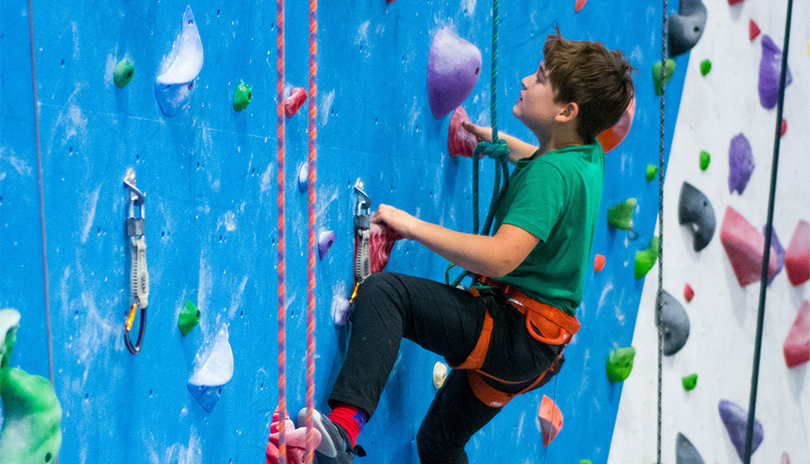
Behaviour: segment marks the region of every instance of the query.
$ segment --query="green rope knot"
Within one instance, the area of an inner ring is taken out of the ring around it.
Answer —
[[[499,139],[493,142],[482,141],[477,144],[473,155],[480,157],[482,153],[487,156],[497,161],[507,161],[510,151],[505,140]]]

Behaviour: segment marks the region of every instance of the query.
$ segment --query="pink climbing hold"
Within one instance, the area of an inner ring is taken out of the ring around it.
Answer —
[[[781,136],[782,138],[785,134],[787,130],[787,121],[783,119],[781,122],[780,138]]]
[[[303,464],[305,461],[306,447],[306,427],[301,427],[296,429],[294,423],[288,418],[284,420],[285,427],[286,461],[287,464]],[[279,464],[279,431],[280,417],[278,408],[276,408],[271,425],[271,432],[266,449],[266,464]],[[317,447],[321,440],[321,434],[317,429],[313,429],[313,435],[312,440],[313,448]],[[286,413],[284,417],[289,417]]]
[[[395,231],[384,224],[376,223],[370,223],[369,249],[370,259],[370,275],[382,271],[386,266],[389,260],[392,249],[396,241],[404,238]],[[355,244],[355,254],[359,248],[360,240],[356,235]]]
[[[561,430],[563,426],[563,416],[560,410],[553,400],[547,396],[543,395],[538,415],[540,421],[544,445],[546,448],[554,440]]]
[[[687,283],[684,288],[684,297],[688,304],[694,297],[694,291],[691,286]]]
[[[284,102],[285,114],[287,117],[291,117],[297,113],[308,97],[305,89],[299,87],[293,89],[290,96],[285,99]]]
[[[805,300],[802,304],[785,340],[783,347],[783,351],[787,367],[792,368],[810,361],[810,301]]]
[[[745,0],[728,0],[729,5],[734,5],[740,3]]]
[[[576,0],[575,7],[575,11],[577,12],[581,10],[584,7],[588,0]]]
[[[756,22],[752,19],[750,19],[749,24],[749,37],[750,41],[752,41],[759,35],[761,31]]]
[[[596,254],[595,256],[594,263],[594,271],[595,273],[599,272],[604,268],[606,260],[604,256],[600,254]]]
[[[782,455],[781,460],[781,464],[790,464],[790,460],[789,456],[787,452],[784,452]]]
[[[809,280],[810,280],[810,225],[807,221],[801,220],[797,225],[792,238],[785,253],[785,267],[788,278],[792,285],[797,286]]]
[[[605,130],[596,137],[602,146],[605,153],[609,152],[615,148],[624,140],[631,128],[634,117],[636,103],[635,96],[628,107],[622,115],[618,123],[609,129]]]
[[[743,287],[760,280],[765,236],[759,232],[738,212],[729,206],[726,210],[720,233],[721,242],[728,256],[731,265],[739,284]],[[769,261],[769,276],[774,276],[777,269],[777,256],[772,246]]]
[[[469,117],[463,107],[459,106],[454,113],[450,121],[448,136],[448,150],[452,158],[461,155],[459,156],[472,157],[477,141],[475,136],[462,127],[462,122],[469,122]]]

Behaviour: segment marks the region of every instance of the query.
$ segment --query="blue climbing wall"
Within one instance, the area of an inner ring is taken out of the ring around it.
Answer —
[[[55,387],[63,408],[61,462],[203,463],[261,462],[277,397],[276,292],[275,6],[201,0],[192,4],[206,55],[190,107],[173,118],[163,117],[154,95],[154,80],[180,29],[186,1],[158,2],[34,2],[37,91],[39,99]],[[347,334],[332,327],[330,308],[333,296],[348,296],[352,283],[352,185],[361,177],[373,202],[393,204],[425,220],[463,231],[472,230],[470,160],[450,158],[445,150],[449,118],[433,119],[427,102],[426,73],[428,52],[434,32],[445,26],[481,48],[487,77],[491,18],[490,4],[474,0],[440,4],[412,1],[354,0],[321,3],[319,12],[318,179],[318,228],[335,230],[338,239],[326,258],[318,263],[317,401],[322,408],[343,359]],[[531,133],[509,114],[524,75],[534,73],[542,55],[542,43],[558,23],[566,38],[596,40],[623,51],[636,68],[637,104],[634,127],[622,145],[607,156],[607,175],[594,251],[610,256],[605,271],[587,279],[586,298],[578,312],[584,327],[567,352],[566,369],[541,391],[517,398],[467,446],[472,462],[606,462],[622,389],[604,378],[604,358],[611,349],[631,344],[643,281],[633,279],[633,253],[652,237],[657,209],[657,185],[644,180],[645,165],[658,161],[658,103],[648,71],[660,57],[660,6],[639,0],[618,3],[594,0],[576,14],[573,0],[548,2],[502,1],[499,73],[499,123],[502,130],[530,141]],[[0,182],[0,307],[16,307],[23,317],[13,364],[47,377],[48,361],[27,5],[19,0],[1,0]],[[431,366],[441,358],[405,341],[377,413],[360,439],[372,462],[418,462],[414,437],[434,392]],[[292,414],[304,405],[306,262],[306,197],[297,191],[295,177],[306,156],[306,120],[303,112],[287,120],[288,396]],[[129,304],[128,247],[124,224],[128,199],[122,181],[127,168],[136,169],[138,186],[146,193],[146,241],[152,293],[143,352],[134,358],[124,348],[123,325]],[[211,343],[221,324],[228,324],[236,373],[212,413],[206,413],[185,389],[198,353]],[[287,80],[291,85],[307,87],[307,3],[287,2]],[[414,242],[399,242],[387,269],[442,280],[447,262]],[[544,448],[536,416],[543,393],[557,400],[565,418],[565,428],[550,447]],[[629,245],[626,233],[607,230],[606,208],[629,197],[640,198],[634,224],[640,241]],[[473,122],[489,125],[489,80],[482,78],[464,104]],[[201,325],[184,339],[176,326],[179,310],[188,298],[203,311]],[[667,88],[667,133],[673,134],[684,76],[677,73]],[[135,64],[135,77],[125,89],[117,89],[111,80],[114,65],[124,57]],[[231,96],[239,81],[253,87],[253,103],[241,114],[231,110]],[[491,192],[491,163],[483,162],[481,192]]]

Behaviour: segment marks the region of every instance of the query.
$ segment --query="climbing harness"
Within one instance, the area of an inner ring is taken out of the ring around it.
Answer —
[[[126,223],[131,253],[131,264],[130,283],[134,301],[129,310],[125,328],[125,343],[128,350],[132,355],[136,355],[140,352],[145,332],[146,319],[149,291],[149,278],[146,260],[145,225],[144,221],[145,215],[144,202],[146,197],[136,186],[136,178],[135,171],[129,168],[124,179],[124,184],[129,191],[129,200],[128,215]],[[134,346],[130,338],[130,333],[138,307],[141,311],[140,324],[137,341]],[[134,214],[137,206],[138,215]]]
[[[354,218],[354,224],[357,246],[354,270],[355,280],[356,284],[350,301],[352,301],[356,295],[358,286],[370,275],[370,233],[371,203],[370,199],[363,189],[364,185],[362,180],[358,178],[354,186],[354,189],[357,196]]]
[[[563,345],[563,349],[550,367],[536,378],[517,382],[501,380],[481,370],[490,344],[493,321],[488,308],[485,315],[484,326],[475,347],[465,361],[457,365],[449,364],[453,369],[467,370],[468,379],[473,392],[479,400],[491,407],[502,407],[515,397],[539,387],[540,383],[557,373],[562,362],[564,349],[581,327],[576,317],[567,314],[560,309],[538,301],[529,297],[511,285],[479,275],[481,284],[470,288],[469,292],[475,296],[485,297],[494,294],[500,296],[526,317],[526,329],[533,338],[548,345]],[[485,381],[484,376],[502,384],[521,384],[532,381],[530,385],[519,392],[514,394],[502,392]]]

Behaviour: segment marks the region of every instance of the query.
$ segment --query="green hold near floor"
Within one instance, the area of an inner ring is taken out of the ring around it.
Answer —
[[[61,446],[61,422],[62,410],[52,385],[48,380],[40,376],[31,375],[20,369],[9,367],[10,354],[16,341],[16,331],[19,327],[20,313],[12,309],[2,309],[0,313],[0,396],[3,406],[3,427],[0,431],[0,464],[39,464],[55,462]]]
[[[199,323],[201,316],[201,312],[193,302],[187,299],[179,315],[178,326],[184,337],[188,335]]]
[[[663,94],[663,85],[667,84],[673,75],[675,70],[675,61],[671,59],[667,59],[662,84],[662,77],[661,62],[656,62],[653,66],[653,77],[656,95],[659,96]]]
[[[251,88],[244,83],[240,83],[236,88],[234,92],[233,101],[233,107],[234,111],[239,112],[247,108],[250,103],[252,99],[252,93]]]
[[[134,74],[134,65],[126,60],[119,61],[114,70],[114,81],[115,85],[119,88],[124,88],[131,80]]]
[[[643,277],[650,271],[658,258],[659,252],[659,241],[658,237],[653,237],[649,243],[648,249],[636,252],[635,259],[635,267],[634,271],[636,280]]]
[[[632,370],[635,353],[635,349],[631,346],[631,347],[618,348],[610,352],[606,362],[606,370],[607,376],[610,381],[615,383],[622,382],[628,378]]]
[[[637,198],[629,198],[621,203],[609,208],[608,213],[608,223],[614,228],[622,230],[629,230],[632,225],[632,214],[637,204]]]
[[[691,391],[696,387],[698,376],[697,374],[690,374],[692,375],[682,377],[682,382],[683,388],[687,391]]]

